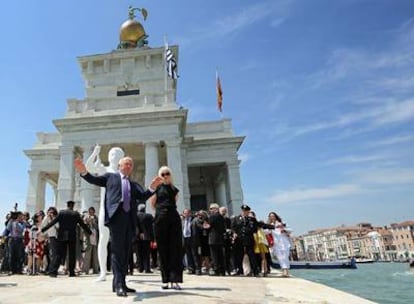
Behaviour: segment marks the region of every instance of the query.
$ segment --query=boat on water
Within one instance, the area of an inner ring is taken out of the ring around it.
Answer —
[[[357,269],[357,266],[354,258],[350,260],[332,261],[323,262],[309,261],[291,261],[290,264],[290,268],[293,269]],[[272,260],[271,265],[272,267],[276,269],[280,269],[280,265],[278,261],[276,261]]]
[[[360,264],[365,263],[374,263],[374,260],[373,259],[365,258],[357,258],[355,259],[356,263]]]
[[[411,259],[409,263],[409,267],[413,270],[414,270],[414,259]]]

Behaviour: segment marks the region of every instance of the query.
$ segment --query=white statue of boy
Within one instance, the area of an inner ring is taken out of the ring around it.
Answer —
[[[103,186],[100,191],[100,205],[98,217],[99,240],[98,245],[98,258],[100,270],[100,275],[96,280],[97,282],[106,280],[107,258],[108,253],[107,251],[107,247],[109,240],[109,234],[110,236],[109,228],[104,225],[105,221],[105,189]],[[124,157],[124,151],[118,147],[114,147],[109,150],[108,155],[109,166],[105,167],[100,160],[99,155],[102,147],[97,144],[94,149],[91,155],[87,160],[85,164],[87,171],[92,174],[102,175],[108,172],[113,173],[118,172],[118,166],[120,159]]]

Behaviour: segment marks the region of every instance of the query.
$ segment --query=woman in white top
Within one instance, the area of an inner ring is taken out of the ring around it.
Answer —
[[[291,244],[290,237],[290,230],[286,228],[286,224],[284,224],[280,216],[279,216],[274,212],[270,212],[268,216],[268,223],[274,225],[276,229],[269,230],[273,237],[274,241],[271,251],[272,255],[277,257],[279,263],[282,270],[282,276],[287,277],[289,276],[289,272],[290,264],[289,260]]]

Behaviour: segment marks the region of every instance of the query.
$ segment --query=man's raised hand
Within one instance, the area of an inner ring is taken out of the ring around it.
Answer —
[[[74,162],[74,166],[76,171],[81,174],[86,174],[87,172],[86,168],[82,160],[83,159],[77,158],[76,158]]]
[[[150,188],[155,190],[155,188],[156,190],[161,183],[162,185],[163,179],[163,178],[159,176],[158,176],[154,178],[151,183]]]

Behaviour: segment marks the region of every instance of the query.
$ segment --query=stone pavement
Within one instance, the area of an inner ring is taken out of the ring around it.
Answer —
[[[132,303],[137,302],[141,303],[176,304],[186,303],[209,304],[217,303],[234,304],[269,304],[278,303],[363,304],[368,304],[372,302],[323,285],[296,278],[282,278],[279,273],[273,273],[268,277],[264,278],[244,277],[224,277],[185,275],[181,291],[173,290],[162,290],[159,273],[152,274],[138,274],[128,277],[128,286],[137,289],[137,293],[129,295],[125,298],[117,297],[111,290],[111,282],[113,276],[109,275],[106,282],[95,282],[95,275],[83,275],[76,277],[59,276],[55,279],[42,275],[34,276],[22,275],[0,275],[0,304],[7,304],[26,303],[24,304],[53,303],[61,304],[66,303],[76,304],[81,303],[97,303],[101,304],[112,303]]]

